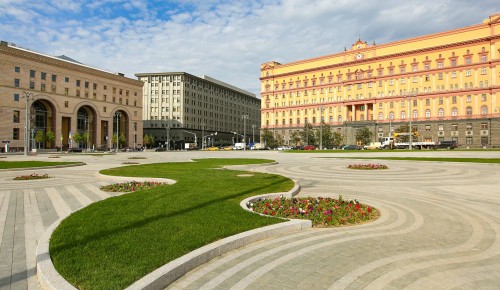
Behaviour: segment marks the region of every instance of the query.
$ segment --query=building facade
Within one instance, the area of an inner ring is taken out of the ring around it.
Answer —
[[[143,82],[143,121],[145,134],[152,134],[159,145],[166,145],[172,149],[184,148],[181,143],[197,143],[199,148],[214,145],[229,145],[235,142],[241,142],[244,135],[248,144],[255,141],[255,130],[257,130],[257,138],[260,125],[260,100],[254,94],[207,76],[198,77],[184,72],[167,72],[163,73],[139,73],[135,75]]]
[[[490,16],[480,24],[444,32],[380,45],[372,44],[359,40],[343,52],[316,58],[282,64],[273,61],[261,64],[262,127],[273,131],[277,138],[283,138],[286,145],[290,143],[292,132],[303,129],[306,123],[319,128],[321,120],[343,135],[345,143],[355,143],[354,134],[358,128],[367,127],[372,131],[374,138],[387,136],[400,126],[411,126],[413,131],[419,131],[419,141],[455,140],[463,147],[500,147],[500,14]]]
[[[111,143],[113,134],[125,137],[119,147],[142,146],[142,82],[128,78],[119,73],[111,73],[84,65],[64,56],[54,57],[21,48],[9,43],[2,41],[0,45],[0,137],[4,143],[9,142],[10,150],[24,150],[26,139],[30,139],[30,148],[56,148],[66,150],[70,148],[109,149],[116,145]],[[46,135],[49,131],[54,134],[54,141],[34,142],[39,131]],[[77,133],[88,138],[79,142],[73,142],[73,137]],[[26,137],[26,128],[30,131]]]

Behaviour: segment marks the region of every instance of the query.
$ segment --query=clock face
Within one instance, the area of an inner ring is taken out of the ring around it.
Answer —
[[[362,58],[364,56],[360,53],[359,52],[356,56],[356,57],[358,60]]]

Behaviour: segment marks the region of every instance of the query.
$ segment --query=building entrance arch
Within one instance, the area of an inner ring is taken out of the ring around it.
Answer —
[[[47,148],[51,148],[55,145],[54,124],[54,114],[55,110],[53,108],[52,104],[46,100],[39,99],[33,102],[30,109],[30,121],[31,135],[32,145],[31,143],[32,148],[37,148],[42,149]]]
[[[77,131],[80,137],[79,143],[78,147],[82,148],[91,149],[95,143],[95,136],[96,116],[95,112],[92,107],[88,106],[83,106],[78,109],[77,114]]]

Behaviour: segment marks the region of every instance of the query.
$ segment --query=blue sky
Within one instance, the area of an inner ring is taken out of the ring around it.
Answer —
[[[184,71],[198,76],[208,75],[259,95],[259,80],[260,64],[274,60],[283,63],[340,52],[360,38],[365,41],[380,44],[480,23],[491,14],[500,13],[499,0],[350,0],[259,0],[255,1],[203,0],[168,1],[150,0],[0,0],[0,39],[36,51],[50,55],[66,55],[85,64],[109,71],[125,73],[128,77],[135,78],[134,73]]]

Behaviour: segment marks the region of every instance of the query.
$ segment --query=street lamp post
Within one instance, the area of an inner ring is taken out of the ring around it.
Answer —
[[[204,148],[205,142],[204,129],[205,123],[201,123],[202,129],[202,151]]]
[[[407,97],[409,100],[409,114],[410,112],[409,119],[409,150],[412,150],[412,102],[411,97],[416,97],[417,95],[417,93],[412,90],[411,92],[407,93],[405,97]]]
[[[31,93],[30,93],[23,91],[22,96],[22,97],[26,99],[25,123],[24,150],[24,156],[28,156],[30,145],[30,101],[34,100],[35,96]]]
[[[323,150],[322,137],[322,130],[323,116],[323,112],[325,108],[324,106],[320,106],[320,150]]]
[[[116,112],[115,114],[116,120],[116,151],[114,152],[118,153],[119,143],[119,118],[121,117],[121,113],[120,112]]]
[[[246,150],[246,121],[249,117],[249,115],[242,115],[242,119],[244,120],[244,150]]]
[[[88,151],[89,147],[89,122],[88,117],[84,120],[87,133],[86,140],[87,138],[86,143],[86,151]]]
[[[137,126],[137,122],[134,122],[134,152],[136,149],[136,136]]]
[[[255,135],[255,131],[254,133],[256,125],[254,124],[252,124],[252,143],[255,144],[255,138],[254,140]]]

